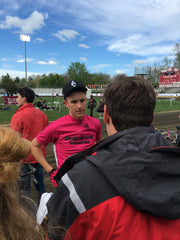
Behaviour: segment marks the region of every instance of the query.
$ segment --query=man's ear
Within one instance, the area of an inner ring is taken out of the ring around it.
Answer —
[[[109,124],[110,120],[110,117],[108,112],[107,107],[108,106],[104,105],[104,122],[105,124]]]
[[[67,105],[67,100],[65,99],[64,98],[63,103],[66,108],[68,108]]]
[[[26,102],[27,104],[27,99],[24,95],[24,97],[22,97],[24,105]]]

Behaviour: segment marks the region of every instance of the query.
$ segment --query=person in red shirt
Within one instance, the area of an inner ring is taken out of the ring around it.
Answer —
[[[35,98],[35,94],[33,90],[27,87],[23,87],[18,90],[17,97],[16,101],[19,108],[12,117],[11,121],[10,126],[13,130],[20,133],[22,137],[31,141],[35,138],[34,137],[46,127],[48,126],[48,119],[46,115],[41,111],[35,108],[33,104],[34,98]],[[33,166],[36,169],[35,176],[38,182],[35,184],[36,192],[37,190],[38,202],[39,202],[41,196],[45,191],[44,179],[43,174],[43,170],[42,166],[38,163],[32,155],[33,154],[29,154],[22,162],[22,166],[21,169],[24,174],[25,174],[30,171],[29,166]],[[26,174],[23,178],[23,192],[28,196],[32,195],[31,194],[31,176]],[[41,146],[42,151],[44,155],[45,157],[46,155],[46,150],[45,146]],[[28,164],[30,163],[31,165]]]

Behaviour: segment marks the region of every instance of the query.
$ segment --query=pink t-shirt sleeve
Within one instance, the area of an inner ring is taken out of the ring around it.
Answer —
[[[50,124],[46,127],[46,128],[37,135],[36,138],[39,144],[42,145],[46,146],[50,143],[55,141],[56,137],[56,128],[54,122]]]

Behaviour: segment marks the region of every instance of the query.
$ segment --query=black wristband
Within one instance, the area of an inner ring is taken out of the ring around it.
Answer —
[[[55,171],[57,170],[54,168],[49,172],[47,173],[50,175]]]

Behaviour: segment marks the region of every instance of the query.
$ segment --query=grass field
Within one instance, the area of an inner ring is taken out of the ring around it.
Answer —
[[[176,100],[171,101],[173,100],[157,100],[155,111],[156,112],[160,112],[175,111],[180,110],[180,101],[178,100],[174,101]]]
[[[55,110],[45,110],[44,112],[47,116],[50,122],[51,121],[55,120],[62,116],[66,115],[68,112],[68,110],[64,107],[63,102],[63,98],[61,97],[41,97],[43,100],[46,99],[47,105],[55,107]],[[171,111],[180,110],[180,101],[162,100],[157,100],[156,109],[155,107],[155,112],[162,112]],[[13,105],[9,106],[9,109],[5,110],[3,110],[4,106],[1,104],[3,104],[2,97],[0,97],[0,124],[9,124],[12,116],[14,113],[18,108],[17,106]],[[94,112],[94,117],[98,118],[98,114],[95,109]],[[96,97],[97,105],[100,100],[100,98]],[[86,114],[89,115],[89,109],[86,108]],[[39,99],[37,97],[34,102],[35,102]],[[59,104],[58,104],[55,102],[59,102]]]
[[[50,122],[57,119],[67,114],[68,114],[68,109],[66,109],[63,103],[63,98],[61,97],[41,97],[43,101],[45,99],[48,106],[56,107],[55,108],[55,110],[45,110],[43,111],[47,116]],[[5,110],[3,110],[4,106],[2,105],[3,103],[2,97],[0,97],[0,124],[9,124],[12,116],[18,108],[19,107],[15,105],[11,105],[7,107],[9,108]],[[95,109],[94,112],[94,117],[98,118],[98,114]],[[89,109],[87,107],[86,109],[86,114],[89,115],[90,113]],[[99,104],[100,98],[95,98],[97,102],[97,106]],[[39,98],[36,98],[34,102],[35,103]],[[56,103],[59,102],[59,104]]]

